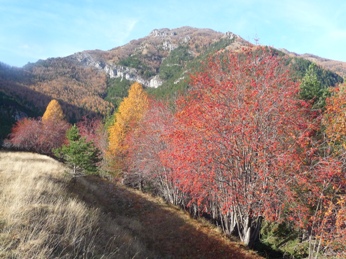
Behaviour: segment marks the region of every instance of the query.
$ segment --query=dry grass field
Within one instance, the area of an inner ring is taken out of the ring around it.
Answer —
[[[137,258],[155,257],[155,255],[147,251],[140,241],[133,237],[129,231],[116,224],[110,217],[102,213],[99,209],[90,207],[84,202],[79,200],[68,193],[69,178],[64,174],[65,169],[61,164],[46,156],[28,153],[14,153],[0,152],[0,258],[108,258]]]
[[[73,182],[65,173],[66,169],[63,165],[48,157],[29,153],[0,152],[0,258],[125,258],[257,258],[261,258],[253,252],[246,250],[243,246],[224,237],[217,228],[211,226],[207,221],[191,219],[187,213],[166,204],[161,200],[110,182],[96,176],[82,177]]]

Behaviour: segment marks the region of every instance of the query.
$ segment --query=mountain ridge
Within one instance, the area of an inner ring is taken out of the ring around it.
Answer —
[[[214,31],[211,29],[198,29],[186,26],[181,28],[171,29],[166,28],[160,29],[155,29],[146,36],[139,39],[133,40],[126,44],[112,49],[108,51],[93,50],[78,52],[66,57],[72,60],[76,60],[84,65],[94,66],[99,69],[103,69],[110,78],[124,77],[131,81],[137,81],[148,87],[159,87],[162,83],[155,74],[148,78],[130,76],[135,73],[134,69],[127,69],[127,66],[120,66],[117,64],[130,56],[141,55],[143,58],[142,62],[147,66],[152,68],[153,73],[157,72],[163,59],[167,57],[169,53],[180,46],[188,46],[190,54],[195,58],[204,50],[200,49],[225,38],[236,41],[230,49],[234,50],[243,46],[252,44],[246,41],[239,36],[230,32],[223,33]],[[150,79],[154,79],[152,82]]]
[[[290,56],[295,57],[300,57],[306,59],[315,63],[326,69],[330,70],[338,74],[344,78],[346,78],[346,62],[330,59],[321,57],[310,53],[298,54],[294,52],[288,51],[287,49],[281,48],[279,50]]]
[[[11,108],[13,114],[9,115],[4,106],[0,104],[0,120],[15,122],[14,117],[19,115],[29,116],[42,114],[51,99],[57,99],[62,105],[63,110],[69,121],[76,122],[84,116],[100,116],[104,117],[112,113],[117,107],[122,98],[126,96],[129,87],[133,81],[137,81],[149,88],[150,92],[158,96],[176,95],[180,91],[184,91],[188,86],[188,74],[196,70],[207,59],[208,55],[221,51],[240,51],[245,47],[257,47],[232,32],[224,33],[205,28],[201,29],[185,26],[180,28],[170,29],[166,28],[153,30],[145,37],[133,40],[123,46],[119,46],[106,51],[102,50],[87,50],[75,53],[65,57],[50,58],[33,63],[29,63],[21,68],[12,67],[0,62],[0,92],[3,100],[12,100],[10,104],[18,103]],[[346,75],[346,62],[331,62],[313,55],[302,56],[286,50],[278,50],[284,55],[294,58],[301,58],[315,62],[322,67],[333,69],[340,75]],[[302,77],[311,61],[301,61],[295,69],[299,70],[299,77]],[[335,74],[330,82],[334,84],[343,80]],[[0,139],[4,138],[8,132],[0,133]]]

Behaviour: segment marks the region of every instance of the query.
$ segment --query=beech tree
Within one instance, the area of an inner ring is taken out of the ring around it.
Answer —
[[[191,200],[188,205],[194,205],[201,211],[221,218],[223,227],[228,233],[237,233],[245,245],[252,246],[259,236],[262,219],[279,221],[290,203],[294,200],[296,188],[299,184],[304,158],[304,151],[309,148],[310,137],[316,126],[310,123],[309,116],[310,107],[308,103],[298,99],[299,85],[291,80],[288,72],[284,70],[279,58],[265,48],[246,50],[241,54],[220,55],[209,60],[205,70],[192,77],[193,87],[188,96],[178,100],[178,111],[175,117],[175,131],[167,137],[171,147],[165,150],[162,157],[164,165],[175,172],[176,182],[180,189],[189,194]]]
[[[148,106],[148,99],[147,95],[140,84],[136,82],[130,87],[128,96],[120,103],[119,108],[115,115],[114,123],[109,128],[109,145],[108,149],[109,153],[113,158],[114,165],[113,166],[116,171],[122,170],[124,157],[127,151],[127,147],[124,142],[124,140],[129,132],[137,126],[144,113]]]

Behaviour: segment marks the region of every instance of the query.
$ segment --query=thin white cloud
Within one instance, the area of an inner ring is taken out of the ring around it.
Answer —
[[[110,33],[109,36],[110,41],[116,46],[122,45],[127,43],[126,41],[128,40],[133,30],[138,23],[139,22],[135,19],[125,19],[119,23],[121,25],[112,26],[112,29],[108,32],[106,33]]]

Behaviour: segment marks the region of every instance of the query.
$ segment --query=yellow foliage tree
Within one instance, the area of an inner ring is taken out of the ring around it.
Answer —
[[[143,91],[142,85],[136,82],[130,87],[128,95],[120,104],[118,110],[115,114],[114,124],[108,128],[109,134],[109,146],[108,150],[110,154],[113,158],[113,169],[122,169],[122,160],[126,152],[127,148],[124,144],[125,139],[127,134],[136,127],[138,123],[141,119],[149,104],[148,99],[147,93]]]
[[[64,119],[64,114],[62,109],[58,101],[54,99],[52,100],[51,100],[47,107],[45,112],[42,117],[42,121],[44,122],[49,120],[60,121]]]

